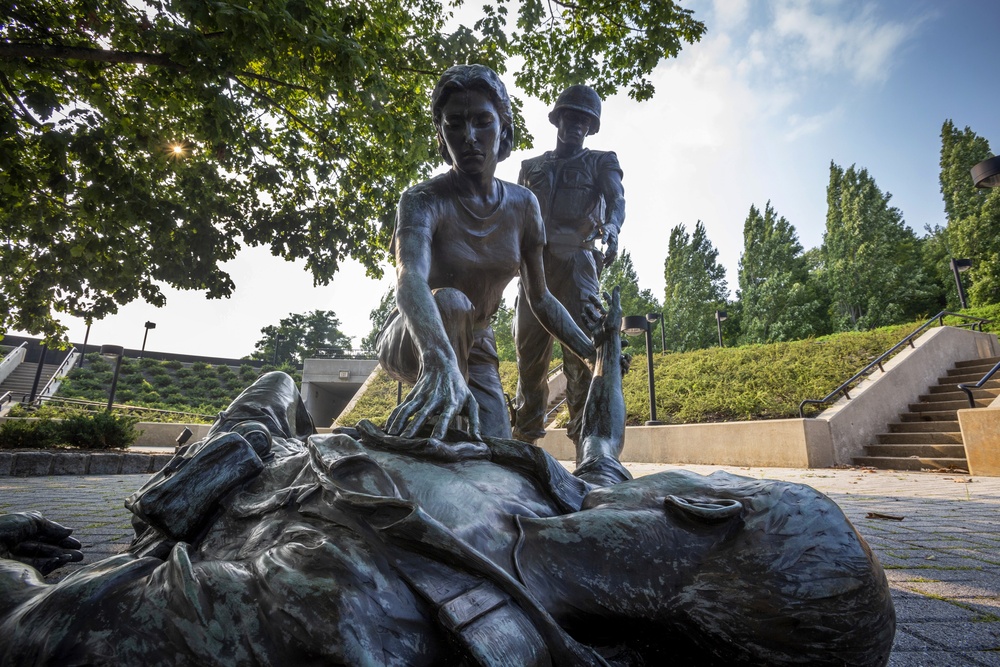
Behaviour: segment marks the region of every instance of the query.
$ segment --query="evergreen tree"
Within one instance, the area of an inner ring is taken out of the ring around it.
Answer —
[[[498,357],[500,361],[516,361],[516,348],[513,328],[515,312],[513,308],[507,306],[505,300],[501,300],[499,307],[491,322],[497,349]]]
[[[827,221],[823,248],[825,274],[833,305],[832,322],[836,331],[871,329],[929,314],[934,308],[934,288],[921,267],[920,245],[913,231],[905,225],[900,210],[889,205],[891,194],[882,192],[865,169],[857,170],[853,165],[846,170],[831,162]]]
[[[745,343],[761,343],[802,339],[825,332],[825,305],[810,277],[805,257],[794,228],[784,217],[779,217],[768,201],[763,214],[752,204],[744,226],[744,250],[740,260],[738,297],[739,309],[740,340]]]
[[[972,259],[972,268],[963,275],[963,280],[968,280],[968,299],[970,305],[982,305],[1000,302],[1000,188],[988,189],[975,188],[970,175],[971,168],[977,163],[992,156],[988,142],[977,135],[968,127],[959,132],[950,119],[943,124],[941,136],[942,140],[940,181],[947,219],[947,239],[951,257]],[[957,292],[954,287],[949,291]]]
[[[352,340],[339,330],[340,322],[333,311],[316,310],[305,314],[293,314],[281,319],[277,325],[269,325],[261,329],[262,336],[255,345],[255,351],[250,355],[251,359],[274,362],[278,365],[300,363],[302,359],[321,355],[332,349],[350,349]]]
[[[703,224],[699,219],[692,234],[688,234],[682,223],[671,230],[668,245],[668,255],[665,262],[665,296],[663,309],[667,328],[667,348],[677,351],[685,351],[710,347],[718,343],[716,330],[715,311],[726,307],[727,286],[724,267],[717,261],[718,253],[709,240]]]
[[[360,345],[362,350],[374,352],[376,349],[377,338],[390,314],[395,307],[396,303],[395,294],[395,287],[390,287],[382,297],[378,306],[370,312],[370,319],[373,326],[368,335],[361,341]]]
[[[628,250],[621,252],[617,259],[602,271],[600,282],[602,293],[611,294],[615,286],[620,287],[620,301],[623,315],[646,315],[652,313],[661,314],[661,307],[651,290],[639,288],[637,273]],[[645,337],[630,340],[631,354],[645,354]],[[653,351],[660,351],[662,347],[658,327],[664,324],[661,320],[653,325]]]

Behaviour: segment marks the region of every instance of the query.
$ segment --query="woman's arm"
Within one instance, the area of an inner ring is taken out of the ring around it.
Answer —
[[[471,435],[479,437],[478,406],[461,372],[459,363],[445,330],[440,313],[428,283],[432,260],[431,242],[434,230],[433,212],[426,196],[407,192],[401,198],[398,211],[396,237],[397,287],[396,293],[397,307],[415,345],[420,365],[419,379],[406,398],[390,415],[387,429],[390,434],[414,437],[432,415],[440,414],[432,436],[442,438],[456,416],[463,414],[469,418]]]

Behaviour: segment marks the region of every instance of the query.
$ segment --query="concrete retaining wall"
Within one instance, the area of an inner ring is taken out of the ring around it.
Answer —
[[[965,409],[958,411],[959,422],[963,437],[970,474],[980,476],[1000,477],[1000,405],[1000,396],[989,408]]]
[[[621,459],[626,462],[805,468],[829,467],[833,465],[832,446],[828,424],[814,419],[784,419],[765,421],[626,427],[625,443]],[[575,460],[575,449],[564,428],[549,431],[537,444],[559,460]]]

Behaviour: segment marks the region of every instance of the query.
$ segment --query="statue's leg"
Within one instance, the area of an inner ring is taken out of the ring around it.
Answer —
[[[585,328],[583,313],[592,298],[599,298],[598,266],[593,250],[580,248],[567,258],[556,258],[550,253],[546,255],[546,269],[548,284],[551,293],[562,304],[578,326]],[[576,446],[578,463],[582,460],[580,437],[584,410],[593,375],[587,364],[570,353],[565,353],[564,358],[564,371],[566,379],[566,394],[570,420],[567,426],[567,434]]]
[[[240,394],[220,416],[210,430],[209,435],[233,429],[238,423],[252,420],[260,422],[267,426],[272,435],[278,437],[304,439],[316,431],[293,379],[286,373],[275,371],[263,375]]]
[[[551,360],[553,339],[537,320],[529,307],[523,287],[520,287],[516,305],[515,322],[515,338],[517,353],[518,379],[515,403],[516,407],[516,422],[513,436],[517,439],[526,442],[533,443],[545,434],[544,418],[548,400],[548,372]]]
[[[377,340],[376,346],[381,367],[394,379],[414,385],[419,377],[420,365],[417,349],[401,315],[397,310],[393,310]],[[468,360],[474,339],[475,307],[464,293],[454,288],[443,288],[432,291],[447,336],[454,351],[463,376],[468,377]]]
[[[475,340],[470,353],[468,371],[468,384],[478,404],[481,433],[492,437],[511,438],[511,424],[499,373],[497,352],[492,328],[475,332]]]

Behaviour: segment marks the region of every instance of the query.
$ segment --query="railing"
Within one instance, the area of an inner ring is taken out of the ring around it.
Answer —
[[[563,398],[550,410],[546,412],[543,420],[543,424],[548,424],[554,417],[561,408],[567,403],[567,399]]]
[[[122,404],[113,404],[113,408],[117,410],[139,412],[145,412],[188,417],[196,417],[202,419],[215,419],[217,415],[209,415],[198,413],[160,409]],[[93,408],[93,411],[102,411],[106,409],[108,403],[104,402],[89,401],[83,399],[61,398],[53,398],[48,399],[48,403],[57,403],[78,406],[85,409]]]
[[[998,362],[974,385],[958,384],[957,388],[965,392],[969,400],[970,407],[975,408],[976,407],[973,391],[982,388],[1000,369],[1000,362]]]
[[[6,391],[0,398],[0,409],[5,404],[13,401],[13,395],[11,391]]]
[[[936,322],[942,327],[944,323],[944,317],[949,316],[960,317],[970,321],[955,326],[968,327],[974,330],[982,331],[983,325],[990,322],[990,320],[947,311],[941,311],[880,356],[870,363],[864,368],[821,399],[807,399],[802,401],[799,406],[799,418],[805,418],[804,409],[806,405],[822,405],[837,399],[841,394],[845,399],[850,399],[849,391],[853,386],[855,382],[871,373],[876,367],[884,373],[883,363],[905,345],[914,346],[913,340]]]
[[[315,358],[353,359],[377,360],[378,356],[377,352],[369,350],[355,349],[329,348],[318,348],[316,352]]]
[[[55,370],[42,390],[35,398],[35,405],[39,404],[44,400],[50,398],[50,394],[54,394],[58,388],[62,378],[75,366],[77,350],[74,346],[67,354],[60,366]]]
[[[18,346],[10,351],[0,362],[0,382],[6,379],[10,374],[23,360],[27,351],[27,342],[23,342]]]
[[[558,374],[563,371],[564,364],[561,363],[549,370],[546,377],[547,381],[551,381],[552,378]]]

